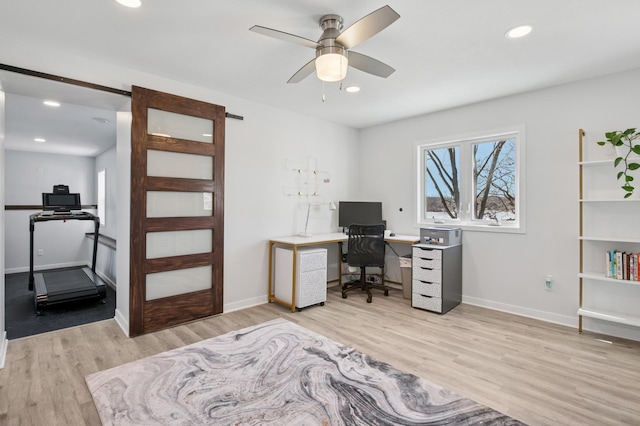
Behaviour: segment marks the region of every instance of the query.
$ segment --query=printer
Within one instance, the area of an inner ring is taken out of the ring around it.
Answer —
[[[428,227],[426,228],[421,228],[420,233],[420,243],[425,244],[431,244],[447,246],[452,246],[461,244],[461,233],[463,231],[459,228],[433,227]]]

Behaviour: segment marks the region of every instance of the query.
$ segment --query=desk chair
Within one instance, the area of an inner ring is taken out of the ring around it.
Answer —
[[[384,295],[388,297],[388,288],[384,283],[385,242],[384,238],[385,224],[371,225],[351,224],[349,228],[348,243],[347,262],[350,267],[360,267],[360,280],[342,284],[342,298],[347,298],[347,292],[356,288],[367,292],[367,303],[372,303],[371,287],[384,290]],[[375,283],[367,281],[366,267],[376,267],[381,268],[381,278],[380,283]]]

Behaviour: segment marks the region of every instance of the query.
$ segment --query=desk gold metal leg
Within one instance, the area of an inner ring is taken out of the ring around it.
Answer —
[[[269,252],[269,263],[268,290],[268,301],[269,303],[273,302],[274,295],[273,280],[273,253],[274,243],[270,241]]]
[[[292,270],[292,288],[291,307],[291,311],[294,312],[296,311],[296,283],[297,261],[297,246],[293,244],[293,260],[292,265],[293,263]]]

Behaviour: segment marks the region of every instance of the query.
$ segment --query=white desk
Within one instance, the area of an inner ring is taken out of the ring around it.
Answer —
[[[269,303],[274,302],[290,307],[291,311],[295,313],[295,302],[296,298],[295,289],[295,282],[297,263],[293,261],[292,274],[292,292],[291,303],[275,297],[273,281],[274,266],[273,251],[275,245],[290,246],[293,251],[293,258],[296,259],[297,250],[299,247],[330,244],[348,241],[348,235],[341,232],[331,233],[314,235],[309,237],[293,236],[274,238],[269,241],[269,257],[268,298]],[[419,243],[420,238],[418,236],[404,235],[385,236],[385,241],[393,243],[397,243],[412,244]]]

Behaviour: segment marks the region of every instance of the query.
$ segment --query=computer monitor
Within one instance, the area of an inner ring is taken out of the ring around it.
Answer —
[[[69,193],[65,194],[59,193],[42,193],[42,202],[44,211],[65,212],[69,212],[73,210],[82,210],[81,202],[79,193]]]
[[[340,201],[338,209],[339,213],[338,227],[345,228],[352,224],[363,224],[367,225],[372,224],[378,224],[383,223],[382,216],[382,202],[376,202],[344,201]]]

